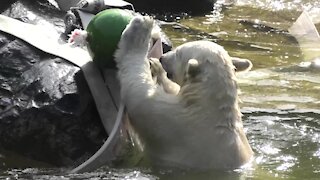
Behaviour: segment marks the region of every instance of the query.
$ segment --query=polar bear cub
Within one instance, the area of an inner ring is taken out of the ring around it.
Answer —
[[[165,68],[171,72],[175,83],[166,78],[164,69],[158,67],[158,83],[153,79],[150,67],[150,62],[147,58],[153,20],[147,17],[137,16],[131,21],[124,31],[115,54],[115,60],[117,64],[120,83],[122,100],[125,104],[132,124],[144,142],[144,155],[153,166],[160,167],[202,169],[200,170],[215,169],[232,169],[237,168],[251,160],[253,153],[244,132],[238,103],[237,84],[231,59],[226,51],[220,46],[212,42],[202,41],[187,43],[164,55],[161,60]],[[157,63],[155,59],[151,61]]]

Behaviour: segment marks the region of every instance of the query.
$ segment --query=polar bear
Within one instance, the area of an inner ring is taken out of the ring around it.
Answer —
[[[121,94],[122,100],[126,106],[132,125],[138,133],[144,144],[144,156],[154,167],[177,168],[201,170],[218,169],[235,169],[250,161],[253,153],[245,134],[243,128],[240,110],[238,106],[237,84],[233,64],[227,52],[220,46],[212,42],[202,41],[187,43],[164,55],[161,60],[165,68],[172,72],[173,83],[166,77],[166,73],[156,59],[148,60],[147,56],[153,21],[148,17],[139,16],[132,19],[124,31],[115,54],[121,88]],[[153,69],[154,75],[150,69],[150,63]]]

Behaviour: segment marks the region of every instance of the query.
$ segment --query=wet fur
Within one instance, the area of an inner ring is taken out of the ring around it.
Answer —
[[[188,43],[163,56],[163,65],[172,69],[175,83],[173,92],[170,92],[156,81],[163,81],[164,76],[158,76],[155,80],[152,76],[150,65],[147,55],[153,20],[147,17],[138,16],[133,19],[124,31],[115,56],[119,73],[122,100],[126,105],[132,124],[139,134],[145,144],[144,151],[145,157],[156,167],[172,167],[198,169],[234,169],[248,162],[253,154],[244,132],[238,102],[237,85],[231,58],[223,48],[215,43],[204,41]]]

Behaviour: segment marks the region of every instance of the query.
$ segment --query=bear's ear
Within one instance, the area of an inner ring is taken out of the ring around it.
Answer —
[[[244,59],[236,57],[231,57],[232,62],[235,67],[236,72],[245,71],[247,71],[251,69],[252,67],[252,62],[250,60],[246,59]]]
[[[192,59],[188,60],[188,61],[186,69],[186,72],[189,79],[191,78],[192,79],[196,77],[200,72],[200,68],[198,60],[194,59]]]

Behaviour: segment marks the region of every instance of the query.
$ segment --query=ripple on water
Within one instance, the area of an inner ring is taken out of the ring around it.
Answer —
[[[320,140],[319,136],[320,130],[320,116],[317,111],[313,112],[313,110],[287,110],[287,113],[282,113],[286,110],[264,109],[266,110],[255,108],[250,112],[248,107],[243,110],[245,115],[244,120],[244,124],[250,142],[256,154],[255,162],[257,163],[259,168],[278,174],[279,176],[290,177],[299,177],[298,172],[303,173],[302,177],[306,176],[308,173],[310,177],[313,173],[318,173],[320,168]]]
[[[57,168],[53,169],[34,168],[20,169],[13,169],[9,170],[4,173],[0,174],[0,179],[7,179],[9,180],[14,179],[25,180],[34,179],[57,180],[88,180],[86,179],[93,180],[103,179],[122,180],[154,180],[158,178],[150,174],[146,174],[151,172],[147,170],[123,169],[110,169],[105,167],[97,170],[93,172],[78,174],[65,174],[70,170],[66,169],[61,169]]]

